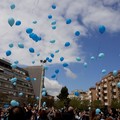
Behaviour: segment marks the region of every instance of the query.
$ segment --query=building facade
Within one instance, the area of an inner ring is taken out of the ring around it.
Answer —
[[[111,71],[109,74],[102,78],[102,80],[100,82],[96,83],[97,100],[100,100],[103,104],[104,105],[108,106],[111,105],[112,100],[117,99],[119,99],[120,101],[120,90],[117,86],[117,84],[120,80],[120,71],[118,71],[117,75],[113,75],[113,74]]]
[[[96,88],[95,87],[91,87],[90,89],[89,87],[88,96],[90,102],[97,100],[97,96],[96,93],[97,95]]]
[[[26,98],[27,100],[27,98],[31,98],[35,97],[33,87],[31,81],[26,80],[27,77],[29,77],[29,73],[25,70],[19,67],[13,68],[11,67],[11,63],[9,61],[2,59],[0,59],[0,94],[3,94],[7,96],[6,100],[9,101],[14,100],[18,100]],[[14,81],[11,82],[12,77],[13,79],[14,77],[16,81],[12,82]],[[2,102],[1,100],[0,102]],[[23,94],[20,94],[21,93]]]

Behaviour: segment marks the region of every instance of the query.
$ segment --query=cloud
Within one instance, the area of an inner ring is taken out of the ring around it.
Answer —
[[[76,62],[75,58],[79,56],[82,60],[84,63],[85,55],[81,44],[78,45],[77,41],[81,39],[81,37],[76,37],[74,34],[75,31],[78,30],[81,32],[81,36],[85,36],[88,35],[88,29],[91,28],[94,30],[97,30],[99,25],[104,24],[106,27],[108,32],[113,32],[120,31],[120,26],[118,25],[120,20],[119,9],[119,5],[118,0],[112,1],[114,0],[107,1],[109,0],[100,0],[96,2],[96,0],[84,0],[82,1],[78,0],[72,1],[74,0],[62,0],[59,2],[56,1],[55,3],[57,7],[54,11],[50,6],[54,3],[50,0],[34,0],[36,1],[30,0],[21,0],[21,2],[13,0],[13,2],[7,2],[4,0],[2,0],[0,6],[0,13],[2,17],[0,17],[0,26],[1,30],[0,35],[1,39],[0,44],[1,44],[0,51],[0,56],[9,59],[13,62],[13,61],[18,60],[20,64],[29,65],[33,65],[31,61],[35,60],[35,65],[39,65],[40,64],[39,60],[42,59],[46,59],[46,57],[50,57],[50,53],[54,53],[55,56],[52,63],[50,64],[54,64],[57,63],[61,64],[61,63],[59,59],[62,55],[65,59],[65,62]],[[33,28],[33,32],[42,37],[42,41],[36,42],[29,38],[29,35],[25,32],[27,27],[29,27]],[[10,27],[8,24],[8,18],[9,18],[12,17],[17,21],[17,20],[21,20],[22,24],[20,26],[16,26]],[[5,51],[9,49],[12,51],[12,55],[8,57],[5,55]],[[73,22],[69,25],[68,26],[65,22],[66,18],[71,18]],[[53,30],[52,27],[51,22],[53,21],[56,20],[56,30]],[[18,48],[18,44],[19,42],[23,43],[25,47],[26,48],[22,49]],[[14,2],[16,6],[17,7],[13,10],[10,9],[10,5]],[[71,44],[72,45],[67,48],[64,45],[68,40]],[[30,47],[32,47],[35,49],[35,53],[30,53],[29,50]],[[11,43],[15,44],[13,48],[9,48],[9,46],[10,42]],[[54,18],[50,19],[47,18],[50,13],[53,17]],[[55,40],[57,41],[53,44],[50,43],[50,40]],[[113,5],[115,5],[116,2],[117,6],[116,4],[117,9],[113,9]],[[35,24],[31,23],[35,20],[37,20],[37,24]],[[55,53],[56,49],[61,51],[59,53]],[[39,52],[40,52],[40,56],[35,55]],[[109,7],[108,5],[107,3],[109,3]]]
[[[66,72],[66,76],[71,77],[69,78],[75,79],[77,77],[76,74],[75,74],[68,68],[64,68]]]
[[[59,82],[55,80],[51,80],[45,77],[45,86],[47,90],[48,94],[52,95],[53,96],[57,96],[60,92],[60,91],[63,86],[59,83],[57,83]]]

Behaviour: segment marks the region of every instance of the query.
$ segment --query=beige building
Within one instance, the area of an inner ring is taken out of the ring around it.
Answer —
[[[80,90],[73,90],[68,96],[68,98],[72,99],[73,98],[77,98],[81,100],[88,100],[88,92],[87,92]],[[79,96],[76,96],[75,93],[76,92],[80,93],[79,94]]]
[[[118,73],[115,77],[111,71],[109,74],[102,78],[102,80],[100,82],[96,83],[97,98],[98,100],[102,100],[100,101],[105,105],[109,106],[110,105],[112,100],[117,99],[119,99],[119,96],[120,90],[117,86],[117,84],[120,80],[120,71],[118,71]]]
[[[96,93],[97,95],[96,88],[94,87],[90,87],[92,88],[89,88],[88,94],[88,98],[90,101],[91,102],[97,100],[97,98]]]

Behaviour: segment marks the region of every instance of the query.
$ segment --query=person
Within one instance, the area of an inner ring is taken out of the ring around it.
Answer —
[[[14,107],[12,107],[9,112],[8,119],[9,120],[26,120],[25,117],[25,112],[22,107],[16,106]]]

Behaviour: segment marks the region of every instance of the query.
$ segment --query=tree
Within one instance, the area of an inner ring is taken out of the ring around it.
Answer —
[[[73,98],[72,100],[71,98],[70,105],[71,106],[76,109],[76,108],[79,109],[80,107],[80,100],[76,98]]]
[[[58,100],[57,100],[54,102],[54,106],[56,109],[60,109],[64,107],[64,101]]]
[[[56,97],[58,97],[60,101],[63,101],[65,106],[68,107],[70,102],[70,100],[71,99],[67,98],[69,94],[68,92],[68,88],[65,86],[63,87],[62,88],[60,94]]]
[[[102,102],[99,100],[94,100],[91,104],[91,107],[94,109],[103,107],[102,106]]]
[[[111,103],[111,107],[117,109],[119,109],[120,107],[120,101],[117,99],[113,99]]]
[[[60,100],[64,100],[67,99],[68,95],[69,95],[68,90],[69,89],[65,86],[66,87],[62,87],[60,94],[57,96]]]

